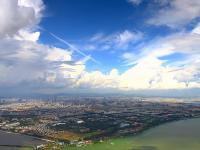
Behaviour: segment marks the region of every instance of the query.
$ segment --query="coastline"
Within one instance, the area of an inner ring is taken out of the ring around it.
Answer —
[[[0,149],[2,147],[15,148],[28,148],[33,149],[35,147],[31,146],[27,146],[17,145],[0,145]]]
[[[142,134],[148,131],[149,130],[159,127],[169,124],[181,121],[187,120],[200,119],[200,115],[199,117],[185,118],[180,119],[167,122],[162,123],[157,125],[146,128],[143,130],[131,135],[132,134],[123,136],[116,137],[107,138],[109,139],[122,138],[132,138]]]
[[[3,147],[7,148],[5,147],[16,148],[28,148],[32,149],[37,147],[39,145],[47,143],[47,140],[45,139],[39,138],[37,137],[24,134],[13,132],[8,131],[4,130],[0,130],[0,135],[1,133],[0,140],[0,149],[4,148]]]
[[[43,138],[41,138],[39,137],[26,134],[19,133],[5,130],[0,129],[0,132],[4,132],[10,134],[14,134],[18,135],[27,136],[34,138],[34,139],[43,141],[48,142],[55,142],[55,141]]]
[[[93,146],[98,145],[102,145],[103,147],[104,143],[111,143],[112,146],[112,141],[118,140],[122,140],[127,139],[131,140],[138,137],[138,136],[142,136],[143,135],[149,131],[155,128],[155,129],[160,127],[169,125],[177,122],[177,123],[182,121],[193,120],[200,119],[200,117],[193,117],[191,118],[184,118],[177,120],[170,121],[168,122],[162,123],[158,125],[147,128],[135,134],[133,134],[122,136],[109,137],[104,140],[102,141],[104,142],[96,142],[92,144]],[[72,150],[70,149],[74,150],[73,148],[74,148],[77,146],[73,147],[75,146],[66,145],[64,149],[65,150],[67,149]],[[76,150],[78,149],[74,149]]]
[[[107,137],[107,139],[105,141],[113,140],[121,138],[133,138],[138,136],[139,135],[145,134],[145,132],[146,132],[154,128],[155,128],[176,122],[187,120],[198,119],[200,119],[200,117],[194,117],[190,118],[184,118],[180,119],[167,122],[163,123],[150,127],[146,128],[143,130],[135,134],[125,135],[126,136],[111,137]],[[42,142],[48,142],[46,143],[50,142],[52,143],[56,142],[48,139],[42,138],[36,137],[38,136],[34,136],[18,133],[4,130],[0,130],[0,132],[4,132],[4,133],[16,135],[23,136],[27,136],[36,140],[38,140]],[[0,147],[6,146],[9,147],[16,147],[33,148],[37,146],[37,145],[32,146],[26,145],[9,144],[8,144],[4,144],[0,145]],[[96,143],[100,143],[102,142],[98,142]],[[71,146],[67,146],[65,147],[69,147]],[[38,145],[40,145],[39,143]]]
[[[144,131],[144,132],[141,133],[136,135],[119,137],[110,138],[102,142],[95,143],[87,146],[83,146],[82,148],[66,146],[63,150],[82,150],[80,149],[87,150],[104,150],[105,147],[107,147],[107,150],[132,150],[130,149],[138,150],[142,150],[144,146],[145,147],[154,147],[160,150],[167,150],[171,149],[184,150],[195,150],[199,148],[200,146],[200,134],[199,127],[200,123],[200,119],[199,117],[197,118],[192,118],[184,119],[176,121],[169,122]],[[174,143],[174,141],[176,141],[175,143],[179,143],[174,147],[173,148]],[[184,135],[188,135],[189,136],[184,136]],[[181,145],[186,145],[184,146]]]

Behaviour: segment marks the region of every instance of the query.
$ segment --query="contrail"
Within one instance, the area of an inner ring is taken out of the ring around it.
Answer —
[[[186,68],[181,67],[183,68],[173,69],[167,72],[172,72],[179,71],[184,69]]]
[[[80,54],[81,55],[87,58],[89,57],[90,60],[97,64],[100,64],[100,62],[99,62],[92,57],[87,55],[78,49],[68,42],[63,39],[52,33],[47,31],[48,33],[56,39],[63,43],[69,47],[73,50]]]

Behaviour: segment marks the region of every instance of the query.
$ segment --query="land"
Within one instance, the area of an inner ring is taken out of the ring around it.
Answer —
[[[9,131],[41,138],[46,140],[48,144],[38,145],[34,147],[38,149],[62,149],[65,147],[79,147],[96,143],[100,143],[104,141],[107,141],[111,138],[126,137],[135,135],[155,126],[168,122],[190,118],[196,118],[200,117],[200,103],[198,99],[193,100],[188,102],[183,99],[169,98],[153,98],[118,96],[110,96],[104,97],[100,96],[90,97],[54,97],[42,99],[18,98],[0,98],[0,129],[2,130]]]

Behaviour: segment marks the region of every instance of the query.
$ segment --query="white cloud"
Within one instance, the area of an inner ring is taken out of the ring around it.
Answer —
[[[126,0],[129,2],[133,4],[134,5],[138,5],[143,1],[141,0]]]
[[[80,77],[76,82],[77,86],[88,89],[92,88],[93,89],[105,89],[109,88],[128,91],[135,90],[157,89],[161,90],[172,89],[182,89],[200,87],[200,83],[198,81],[195,76],[199,71],[194,64],[185,67],[181,69],[177,67],[169,66],[165,66],[163,61],[153,56],[146,56],[138,61],[137,64],[120,75],[116,69],[112,70],[109,74],[104,74],[99,71],[87,72],[82,73]]]
[[[104,74],[100,71],[84,72],[77,81],[76,83],[78,87],[83,87],[88,89],[97,88],[103,88],[101,89],[110,88],[114,88],[118,89],[119,87],[119,77],[118,70],[114,69],[112,69],[109,74]]]
[[[165,89],[177,89],[191,87],[189,88],[200,87],[200,66],[199,68],[200,60],[200,51],[199,47],[200,35],[199,36],[198,31],[199,25],[189,32],[182,32],[173,34],[166,37],[163,37],[151,42],[149,45],[144,45],[139,54],[130,53],[124,53],[122,57],[123,57],[128,65],[135,65],[121,76],[125,76],[123,82],[125,87],[129,88],[134,87],[135,89],[140,88],[148,88],[148,86],[152,88]],[[170,57],[164,60],[159,58],[177,53],[180,54],[185,55],[185,59],[182,59],[170,62]],[[125,80],[129,78],[129,80]]]
[[[67,85],[71,85],[71,81],[65,78],[75,75],[79,75],[85,67],[83,62],[75,62],[72,58],[72,54],[67,50],[57,48],[46,45],[41,44],[37,42],[39,38],[40,32],[38,31],[32,31],[37,29],[37,25],[42,17],[42,13],[44,6],[42,0],[18,0],[1,0],[0,3],[2,7],[0,11],[0,19],[5,21],[0,22],[1,25],[0,32],[1,37],[0,46],[0,82],[1,88],[6,87],[15,87],[27,89],[28,87],[32,87],[35,91],[38,87],[42,88],[67,87]]]
[[[198,24],[192,31],[192,33],[196,34],[200,34],[200,24]]]
[[[91,37],[90,40],[91,41],[93,42],[94,41],[102,40],[104,38],[104,34],[102,33],[97,33]]]
[[[126,47],[129,43],[134,42],[135,42],[141,39],[143,35],[141,34],[143,33],[134,33],[127,30],[125,30],[125,31],[116,35],[115,34],[115,38],[114,40],[116,44],[120,47]]]
[[[29,90],[32,92],[38,91],[65,92],[71,89],[79,90],[80,89],[85,89],[89,90],[94,89],[113,89],[124,90],[147,89],[179,89],[195,87],[200,87],[200,61],[199,47],[200,35],[198,31],[199,25],[190,32],[182,32],[158,39],[150,44],[144,46],[139,54],[125,53],[122,57],[129,60],[129,64],[134,63],[134,66],[132,66],[124,72],[120,74],[116,68],[107,73],[103,73],[99,70],[93,71],[87,71],[85,63],[90,59],[91,61],[91,56],[89,55],[82,54],[83,58],[80,60],[73,60],[73,53],[69,50],[42,44],[38,42],[40,32],[36,30],[37,25],[42,17],[42,11],[44,7],[42,1],[21,1],[19,6],[16,0],[2,0],[0,2],[5,8],[0,10],[0,19],[6,19],[0,29],[1,40],[0,41],[0,89],[7,87],[13,87],[17,89]],[[99,41],[104,46],[112,47],[122,49],[136,42],[142,38],[142,34],[138,32],[133,32],[126,30],[125,31],[113,34],[108,36],[100,34],[95,36],[90,40],[93,42]],[[166,64],[166,60],[161,60],[160,58],[177,52],[188,55],[188,59],[177,63],[181,64],[181,66],[174,64]],[[18,18],[17,22],[11,22],[15,13]],[[9,15],[5,16],[6,12]],[[70,45],[69,48],[73,49]],[[75,49],[79,52],[79,49]]]
[[[131,45],[136,43],[142,39],[143,38],[143,34],[140,32],[135,32],[127,30],[125,30],[121,32],[117,32],[112,34],[106,35],[102,33],[98,33],[91,37],[89,41],[92,43],[90,44],[96,45],[92,47],[94,51],[95,50],[107,50],[111,49],[115,50],[120,49],[126,49]]]
[[[42,17],[42,11],[43,11],[45,7],[42,0],[33,0],[35,1],[31,0],[18,0],[18,5],[21,6],[30,8],[34,9],[35,18],[38,19],[39,22]]]
[[[11,36],[19,31],[19,29],[21,29],[29,26],[29,27],[34,25],[38,23],[41,17],[39,6],[40,8],[44,5],[43,4],[41,0],[36,0],[35,2],[29,1],[31,0],[21,2],[19,6],[18,0],[0,0],[1,7],[0,12],[0,21],[1,19],[0,26],[0,36]],[[32,3],[30,6],[29,3]]]
[[[49,51],[48,55],[46,57],[47,60],[50,61],[72,61],[71,54],[71,53],[66,50],[61,49],[57,48],[51,48]]]
[[[200,1],[198,0],[170,0],[172,1],[168,1],[168,3],[164,3],[166,6],[157,12],[154,17],[148,20],[148,23],[156,25],[165,25],[174,28],[186,25],[186,24],[191,22],[194,19],[198,18],[200,15]],[[160,0],[156,1],[159,2],[159,1]]]
[[[135,58],[136,55],[132,53],[128,52],[125,52],[122,56],[122,58],[127,59],[127,60]]]
[[[163,66],[163,62],[160,60],[154,57],[149,56],[144,58],[136,65],[122,74],[121,79],[121,87],[128,90],[133,89],[168,89],[185,88],[185,86],[184,82],[180,82],[177,80],[175,80],[173,75],[170,74],[172,73],[168,73],[168,68]]]
[[[18,40],[22,40],[33,41],[34,42],[38,40],[40,35],[40,32],[33,32],[25,30],[21,29],[23,30],[19,30],[18,33],[13,37]]]

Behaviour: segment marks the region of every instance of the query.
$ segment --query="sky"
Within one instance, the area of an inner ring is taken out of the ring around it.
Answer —
[[[185,94],[187,90],[191,95],[196,96],[200,88],[200,1],[196,0],[83,0],[9,0],[0,0],[0,95],[29,94],[39,93],[44,94],[75,93],[141,93],[158,93],[162,96],[163,92],[169,95],[177,91],[181,95]]]

